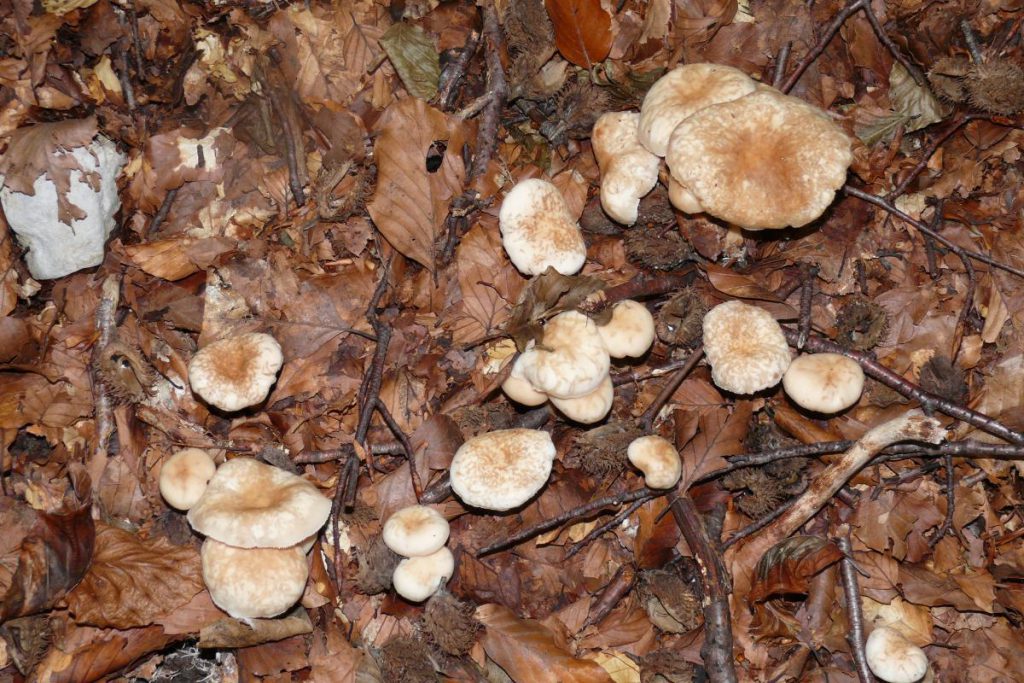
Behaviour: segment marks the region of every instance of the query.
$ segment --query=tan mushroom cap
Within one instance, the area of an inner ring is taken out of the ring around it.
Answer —
[[[269,618],[283,613],[298,601],[303,594],[308,574],[307,560],[301,548],[295,546],[284,548],[237,548],[207,537],[200,549],[204,581],[215,604],[233,617],[241,619]]]
[[[694,214],[703,212],[703,208],[695,196],[686,188],[670,176],[668,184],[668,191],[670,203],[676,208],[685,213],[690,214]]]
[[[206,451],[196,448],[186,448],[175,453],[162,464],[159,480],[159,489],[162,496],[171,507],[180,510],[187,510],[196,504],[206,490],[208,483],[215,473],[216,465],[211,457]]]
[[[551,398],[551,403],[570,419],[583,424],[593,424],[603,419],[609,414],[614,401],[614,394],[613,385],[609,375],[604,380],[595,391],[582,397],[569,399]]]
[[[679,124],[672,134],[666,158],[672,177],[693,195],[706,213],[746,229],[759,229],[803,226],[819,217],[833,201],[835,193],[843,185],[852,158],[851,143],[846,134],[821,111],[799,100],[770,89],[761,89],[753,94],[703,109]]]
[[[623,300],[613,307],[611,320],[606,324],[597,327],[611,358],[639,357],[645,354],[653,343],[656,334],[654,317],[642,303],[631,300]]]
[[[929,663],[926,653],[907,639],[904,635],[894,628],[879,625],[871,633],[865,642],[865,657],[872,673],[886,683],[916,683],[925,677],[929,669]]]
[[[541,405],[548,400],[547,394],[537,391],[523,375],[522,368],[522,355],[516,360],[508,376],[502,385],[502,390],[512,400],[524,406],[533,407]]]
[[[283,355],[280,345],[271,335],[262,333],[249,333],[238,336],[224,338],[209,344],[197,352],[189,364],[189,379],[192,390],[210,404],[226,411],[233,412],[259,403],[266,398],[283,363]]]
[[[660,78],[648,91],[642,103],[639,125],[639,140],[650,151],[660,157],[664,157],[669,147],[670,136],[680,123],[702,109],[723,102],[734,100],[754,92],[759,84],[741,71],[729,66],[705,63],[695,63],[677,67]]]
[[[411,558],[401,560],[392,575],[392,584],[398,594],[410,602],[421,602],[434,594],[450,579],[454,572],[454,558],[449,548],[443,547],[431,555]]]
[[[211,538],[241,548],[285,548],[299,543],[319,530],[330,515],[331,501],[320,493],[315,486],[301,477],[250,458],[235,458],[220,466],[200,500],[188,513],[188,520],[195,530]]]
[[[399,510],[392,514],[383,526],[382,537],[385,545],[398,554],[407,557],[414,557],[431,555],[444,546],[448,539],[450,530],[448,521],[437,511],[429,507],[421,505],[414,505]]]
[[[593,128],[591,138],[592,147],[601,172],[600,197],[604,210],[613,220],[626,225],[632,225],[637,221],[639,200],[651,191],[658,182],[660,158],[649,151],[638,141],[639,112],[608,112],[599,117]]]
[[[457,450],[450,467],[450,479],[453,491],[466,505],[485,509],[501,511],[517,507],[532,498],[546,483],[550,474],[556,450],[549,434],[540,430],[522,429],[505,429],[482,434],[468,440]]]
[[[649,435],[635,439],[628,447],[627,456],[630,462],[644,473],[645,486],[656,489],[666,489],[674,487],[678,482],[681,476],[681,460],[677,450],[671,442],[657,435]]]
[[[520,182],[504,197],[499,213],[499,222],[503,245],[511,261],[522,274],[533,275],[542,273],[550,266],[563,275],[573,275],[581,269],[586,259],[586,247],[582,233],[559,190],[550,182],[539,179],[529,179]]]
[[[554,316],[545,326],[542,342],[530,348],[521,355],[522,375],[536,391],[545,393],[552,397],[566,399],[584,396],[596,390],[609,372],[610,357],[595,323],[585,315],[575,311],[568,311]]]
[[[790,352],[782,329],[769,312],[733,299],[712,308],[703,319],[704,352],[712,369],[712,378],[718,387],[737,394],[751,394],[775,385],[781,380],[791,362]]]
[[[805,354],[793,360],[783,378],[783,385],[788,396],[797,404],[805,409],[828,414],[837,413],[859,402],[865,382],[863,370],[856,362],[842,355],[833,353]]]

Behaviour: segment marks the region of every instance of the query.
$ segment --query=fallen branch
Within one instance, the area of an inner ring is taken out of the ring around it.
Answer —
[[[840,564],[841,573],[848,614],[849,632],[847,639],[852,651],[858,677],[861,683],[874,683],[874,678],[869,669],[866,657],[863,627],[863,613],[859,586],[856,575],[856,570],[852,555],[852,546],[849,535],[849,529],[848,525],[843,525],[838,536],[834,540],[843,554]]]
[[[694,349],[690,354],[686,362],[665,385],[637,421],[643,431],[650,431],[657,416],[661,409],[669,400],[692,370],[704,355],[704,350],[702,345]]]
[[[98,487],[108,459],[108,445],[114,430],[113,404],[106,385],[98,371],[100,358],[104,350],[116,337],[116,325],[115,316],[119,304],[121,279],[119,275],[108,275],[103,282],[101,288],[101,297],[95,313],[95,327],[97,338],[93,346],[90,373],[94,406],[95,436],[87,467],[93,486]]]

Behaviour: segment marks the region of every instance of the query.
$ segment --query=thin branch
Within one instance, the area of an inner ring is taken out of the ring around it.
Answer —
[[[580,629],[580,633],[592,625],[598,625],[608,616],[615,607],[632,589],[636,579],[636,571],[632,565],[625,564],[620,567],[610,582],[606,585],[601,594],[595,601],[585,622]]]
[[[785,513],[796,503],[797,498],[793,497],[775,510],[739,530],[730,536],[722,545],[723,551],[735,544],[765,528]]]
[[[664,386],[656,397],[640,417],[638,422],[642,430],[647,431],[651,430],[653,423],[661,409],[668,401],[703,356],[703,346],[701,345],[692,351],[686,362]]]
[[[113,413],[113,404],[106,385],[98,371],[98,361],[107,345],[116,339],[116,312],[119,304],[121,279],[119,275],[108,275],[103,282],[101,288],[101,297],[95,313],[95,327],[98,337],[93,346],[91,361],[91,379],[94,404],[95,438],[87,467],[94,486],[98,486],[108,458],[108,445],[115,428]]]
[[[564,559],[567,560],[579,553],[585,547],[605,533],[612,530],[635,512],[646,503],[653,498],[653,494],[650,498],[642,498],[634,502],[628,507],[617,514],[610,520],[594,529],[585,537],[572,545],[566,553]]]
[[[860,683],[874,683],[875,680],[869,669],[865,653],[864,644],[863,615],[862,604],[853,556],[852,546],[849,535],[849,527],[844,525],[840,535],[834,540],[843,554],[840,564],[841,573],[848,614],[849,626],[849,632],[847,639],[852,651]]]
[[[836,16],[813,48],[800,61],[794,71],[779,89],[784,93],[789,93],[812,63],[822,54],[847,19],[865,7],[866,0],[853,0]]]
[[[940,541],[952,530],[955,510],[955,487],[954,468],[952,456],[948,454],[943,459],[944,463],[947,509],[943,522],[935,534],[929,541],[929,546],[934,547]]]
[[[379,397],[375,397],[374,402],[378,412],[391,432],[401,443],[407,460],[414,492],[417,502],[420,502],[422,495],[422,485],[419,474],[415,465],[415,457],[414,450],[408,436],[404,432],[399,426],[389,411],[386,405]]]
[[[802,351],[811,330],[811,322],[812,304],[814,292],[814,280],[818,271],[817,267],[809,264],[803,263],[800,268],[802,282],[801,287],[800,306],[798,322],[798,334],[796,346],[798,351]]]

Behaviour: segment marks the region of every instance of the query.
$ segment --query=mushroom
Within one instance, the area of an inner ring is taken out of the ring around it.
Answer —
[[[670,203],[676,208],[684,213],[691,214],[700,213],[704,210],[694,195],[677,181],[673,177],[669,176],[668,183],[668,192]]]
[[[161,495],[170,506],[179,510],[188,510],[201,498],[216,470],[216,466],[212,458],[206,451],[196,448],[186,448],[175,453],[162,464],[158,485]]]
[[[385,544],[397,554],[407,557],[415,557],[431,555],[444,546],[449,536],[449,525],[446,519],[434,509],[421,505],[414,505],[399,510],[391,515],[383,526],[382,537]]]
[[[609,373],[610,358],[596,324],[585,315],[576,311],[566,311],[555,316],[545,325],[543,339],[540,343],[528,348],[519,359],[522,365],[522,375],[535,390],[560,399],[578,398],[594,392]]]
[[[926,653],[907,639],[904,635],[894,628],[886,626],[877,626],[867,638],[865,646],[865,656],[872,673],[880,679],[888,683],[915,683],[924,679],[929,670],[929,663]]]
[[[224,338],[209,344],[196,353],[189,364],[189,380],[192,390],[210,404],[226,411],[233,412],[259,403],[266,398],[283,363],[283,355],[280,345],[271,335],[263,333],[249,333],[238,336]]]
[[[608,112],[599,117],[593,128],[591,138],[592,147],[601,172],[600,200],[605,211],[613,220],[626,225],[632,225],[637,221],[639,200],[651,191],[658,182],[660,159],[639,143],[638,134],[639,112]]]
[[[681,476],[681,459],[674,445],[668,440],[656,435],[649,435],[638,438],[631,442],[627,449],[627,457],[632,464],[643,472],[646,487],[656,489],[666,489],[674,487],[678,482]]]
[[[549,477],[556,450],[549,434],[540,430],[522,429],[507,429],[489,432],[470,438],[455,453],[450,468],[450,479],[453,491],[466,505],[491,510],[501,511],[520,506],[534,496],[544,485]]]
[[[427,599],[443,586],[454,573],[454,557],[448,548],[442,547],[431,555],[401,559],[392,576],[392,584],[398,594],[412,602],[420,602]]]
[[[651,347],[655,338],[655,320],[644,304],[631,300],[623,300],[613,306],[611,319],[607,324],[598,326],[597,330],[601,337],[611,358],[640,357]]]
[[[502,384],[502,390],[512,400],[524,406],[534,407],[544,404],[548,399],[547,394],[536,390],[523,376],[522,367],[522,355],[516,359],[508,376]]]
[[[669,147],[670,136],[679,124],[697,112],[712,105],[737,99],[754,92],[759,84],[741,71],[729,66],[706,63],[696,63],[677,67],[660,78],[648,91],[641,106],[639,125],[639,142],[658,157],[664,157]]]
[[[606,376],[604,380],[595,391],[582,397],[567,399],[551,398],[551,403],[570,419],[583,424],[592,424],[600,421],[609,413],[614,401],[613,385],[610,376]]]
[[[298,476],[250,458],[243,457],[230,460],[218,468],[202,497],[188,512],[188,521],[195,530],[209,537],[239,548],[284,548],[298,544],[322,527],[330,513],[331,501],[322,495],[313,484]]]
[[[790,365],[791,357],[785,337],[780,326],[768,312],[760,308],[733,300],[718,305],[710,310],[703,319],[704,352],[712,368],[712,377],[715,384],[724,390],[739,394],[751,394],[775,385],[779,382]]]
[[[827,414],[837,413],[857,403],[862,393],[864,385],[864,374],[860,366],[854,361],[840,354],[832,353],[802,355],[793,360],[783,378],[783,386],[788,396],[796,403],[805,409]]]
[[[282,613],[298,601],[302,596],[308,575],[308,565],[301,547],[295,546],[284,548],[237,548],[207,537],[200,549],[204,581],[215,604],[233,617],[241,619],[268,618]]]
[[[825,113],[797,99],[765,87],[752,94],[704,108],[680,122],[671,135],[666,158],[673,180],[691,193],[704,212],[740,227],[751,230],[802,226],[818,218],[832,202],[836,191],[844,184],[852,156],[850,139]]]
[[[558,189],[550,182],[540,179],[527,179],[517,184],[504,198],[499,213],[499,222],[503,245],[512,262],[520,272],[526,275],[534,275],[542,273],[550,266],[562,275],[573,275],[581,269],[586,259],[586,248],[581,231]]]

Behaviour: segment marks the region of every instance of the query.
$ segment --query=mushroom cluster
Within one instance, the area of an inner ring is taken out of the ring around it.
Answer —
[[[392,575],[392,583],[397,593],[411,602],[420,602],[430,597],[442,587],[454,573],[454,557],[446,545],[450,531],[448,522],[442,515],[432,508],[421,505],[413,505],[394,512],[384,524],[382,535],[385,545],[403,558],[398,564]]]
[[[610,411],[613,401],[613,387],[609,373],[611,358],[640,357],[649,349],[655,337],[655,321],[646,307],[635,301],[625,300],[614,305],[610,320],[604,325],[598,325],[587,316],[576,311],[567,311],[554,316],[545,326],[542,341],[531,345],[516,360],[502,388],[512,400],[527,406],[537,406],[550,399],[553,405],[567,417],[582,424],[593,424],[603,419]]]

